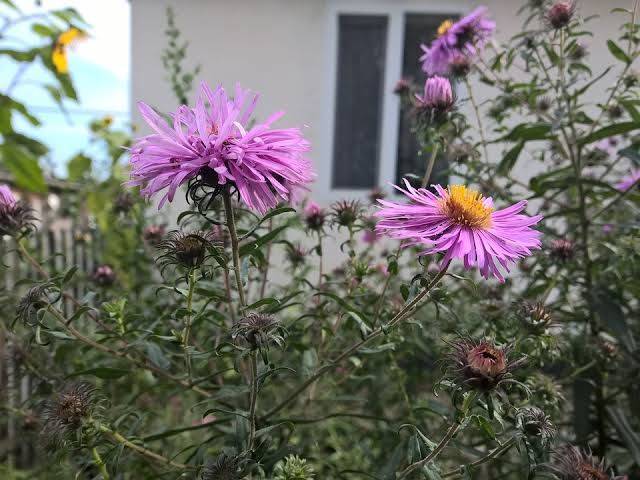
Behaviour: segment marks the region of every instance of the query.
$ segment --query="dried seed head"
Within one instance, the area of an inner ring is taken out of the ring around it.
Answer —
[[[618,479],[622,480],[624,477],[611,476],[608,472],[608,468],[604,459],[600,460],[589,452],[584,451],[577,447],[572,445],[567,445],[554,452],[550,470],[558,477],[563,480],[613,480]]]
[[[38,323],[37,315],[38,311],[58,301],[60,297],[60,292],[53,283],[43,283],[30,288],[20,300],[16,307],[16,319],[30,325],[34,325]]]
[[[304,265],[307,253],[305,249],[298,243],[294,244],[288,244],[286,250],[287,259],[291,264],[294,269]]]
[[[335,203],[331,206],[332,212],[332,221],[336,224],[343,227],[352,227],[359,218],[362,212],[362,208],[360,202],[356,200],[343,200]]]
[[[368,197],[370,204],[375,205],[377,205],[379,199],[380,200],[386,198],[386,194],[384,190],[379,187],[375,187],[369,192]]]
[[[522,300],[516,308],[516,315],[525,327],[534,332],[539,333],[544,331],[553,324],[553,319],[550,313],[542,302],[530,303]]]
[[[531,440],[537,441],[544,445],[548,445],[552,441],[556,434],[556,430],[548,416],[540,409],[536,407],[526,407],[519,410],[516,417],[516,423],[523,435]]]
[[[551,242],[550,249],[551,256],[555,259],[563,262],[567,262],[573,258],[575,250],[575,244],[571,240],[565,239],[556,239]]]
[[[68,385],[43,405],[41,416],[43,426],[41,434],[48,446],[59,447],[72,440],[76,431],[82,427],[84,421],[90,417],[96,408],[96,388],[86,383]]]
[[[552,105],[552,102],[550,98],[545,96],[539,99],[536,105],[536,110],[541,113],[547,113],[550,109]]]
[[[461,164],[467,163],[471,160],[476,159],[478,156],[472,144],[468,142],[462,141],[449,144],[447,151],[447,155],[449,159]]]
[[[212,233],[196,232],[190,233],[178,231],[171,231],[162,241],[157,244],[157,248],[164,253],[155,260],[164,267],[171,265],[178,266],[187,269],[196,268],[201,266],[207,257],[207,253],[210,248],[213,248],[212,237]]]
[[[455,55],[449,63],[449,71],[452,76],[459,79],[467,77],[471,71],[472,67],[472,63],[470,58],[466,55]]]
[[[201,476],[201,480],[240,480],[245,476],[242,472],[240,459],[236,456],[231,456],[224,453],[216,458],[214,462],[208,464],[203,471]]]
[[[124,191],[126,192],[120,192],[116,197],[113,205],[113,209],[114,213],[120,213],[124,214],[128,213],[135,204],[135,200],[133,196],[130,192]]]
[[[482,391],[488,391],[497,387],[509,374],[523,363],[523,359],[511,361],[507,358],[511,347],[499,347],[488,341],[476,341],[469,338],[462,337],[450,343],[452,349],[449,354],[449,370],[454,372],[459,385]]]
[[[165,233],[165,227],[162,225],[149,225],[144,229],[143,234],[143,238],[145,242],[152,246],[156,246],[161,242],[164,237]]]
[[[558,30],[568,26],[573,18],[576,8],[576,4],[574,0],[569,1],[557,1],[549,6],[544,16],[545,21],[550,28]]]
[[[587,57],[588,53],[588,48],[583,43],[577,42],[575,44],[569,53],[569,57],[573,62],[578,62],[582,60]]]
[[[253,350],[264,348],[268,348],[270,343],[276,343],[281,346],[284,340],[282,336],[283,329],[279,324],[278,320],[273,316],[268,314],[257,312],[250,312],[233,325],[231,333],[233,339],[243,338]]]
[[[113,285],[116,279],[116,275],[113,269],[110,265],[99,265],[96,269],[93,275],[93,279],[95,283],[101,286],[106,287]]]
[[[610,119],[614,120],[618,119],[622,117],[624,113],[624,111],[620,105],[616,104],[611,104],[607,109],[607,115],[608,115]]]

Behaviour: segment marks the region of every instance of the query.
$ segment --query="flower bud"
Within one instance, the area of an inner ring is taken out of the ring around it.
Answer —
[[[567,262],[573,258],[575,250],[575,244],[571,240],[565,239],[556,239],[551,242],[550,249],[551,256],[555,259],[563,262]]]
[[[165,267],[169,265],[173,265],[188,269],[200,267],[207,257],[207,253],[208,249],[213,247],[211,240],[211,233],[207,233],[197,232],[189,233],[178,231],[171,231],[165,239],[157,244],[157,248],[164,253],[157,259],[158,263]]]
[[[323,228],[325,222],[326,214],[324,210],[317,203],[310,201],[306,206],[304,210],[304,216],[307,226],[310,230],[317,231],[321,231]]]
[[[335,203],[331,206],[332,210],[332,222],[338,225],[349,228],[353,227],[353,226],[360,217],[362,210],[360,203],[356,200],[347,201],[346,199]]]
[[[303,265],[305,261],[307,253],[300,244],[288,244],[287,246],[286,253],[288,261],[290,262],[293,268],[297,268]]]
[[[609,470],[604,459],[600,460],[589,452],[584,451],[577,447],[572,445],[567,445],[555,451],[550,470],[559,477],[563,479],[576,480],[621,480],[625,477],[611,476]]]
[[[161,242],[164,237],[165,233],[165,227],[162,225],[149,225],[144,229],[143,234],[143,238],[145,242],[152,246],[156,246]]]
[[[242,470],[242,460],[237,456],[231,456],[223,453],[217,457],[214,462],[208,464],[203,471],[201,476],[201,480],[241,480],[245,476]]]
[[[483,391],[488,391],[497,387],[511,372],[522,364],[524,360],[511,361],[507,358],[511,347],[499,347],[488,341],[475,341],[469,338],[460,338],[450,344],[452,349],[449,355],[450,366],[455,371],[458,383],[462,386]]]
[[[315,477],[313,468],[309,465],[308,465],[306,460],[295,455],[288,455],[285,459],[277,464],[274,470],[274,480],[313,480]]]
[[[0,185],[0,235],[7,235],[15,237],[21,237],[35,230],[35,218],[33,209],[23,202],[18,200],[7,185]]]
[[[248,344],[252,350],[266,348],[272,343],[281,345],[285,342],[281,334],[285,331],[279,324],[278,320],[273,316],[265,313],[255,312],[250,312],[235,323],[232,328],[231,335],[234,340],[240,338],[244,339]]]
[[[446,77],[434,76],[426,79],[423,95],[416,94],[416,98],[418,102],[417,106],[421,109],[429,110],[435,113],[444,113],[449,111],[453,108],[455,101],[451,83]]]
[[[523,301],[520,304],[517,310],[517,316],[523,325],[528,329],[536,333],[544,332],[551,325],[553,320],[551,315],[542,302],[532,303]]]
[[[547,446],[555,437],[556,431],[549,417],[540,409],[536,407],[524,407],[517,412],[516,419],[516,424],[523,435],[529,439],[540,443]]]
[[[395,86],[394,85],[393,93],[401,96],[409,93],[411,88],[411,83],[408,79],[402,78],[397,81],[397,82]]]
[[[94,272],[93,277],[94,282],[99,285],[105,287],[111,286],[115,282],[116,278],[115,272],[110,265],[99,265]]]
[[[558,30],[567,27],[570,23],[575,13],[576,6],[575,1],[571,0],[572,1],[557,1],[550,6],[545,14],[545,20],[549,27]]]

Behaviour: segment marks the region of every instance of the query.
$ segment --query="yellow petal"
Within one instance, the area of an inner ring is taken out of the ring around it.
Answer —
[[[84,32],[74,27],[72,27],[67,30],[61,34],[59,36],[56,43],[59,45],[65,46],[70,44],[76,40],[84,38],[86,35]]]
[[[68,61],[66,52],[65,48],[61,45],[57,45],[53,48],[51,60],[57,72],[61,74],[68,74]]]

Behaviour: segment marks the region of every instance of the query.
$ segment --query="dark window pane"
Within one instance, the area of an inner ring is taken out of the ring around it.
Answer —
[[[421,89],[427,76],[422,72],[419,60],[423,53],[420,45],[424,43],[428,45],[436,36],[437,29],[442,22],[448,19],[455,19],[457,15],[405,14],[405,27],[402,75],[405,78],[414,80]],[[400,182],[404,175],[411,173],[423,177],[426,167],[427,159],[418,154],[419,146],[416,136],[412,129],[411,109],[404,105],[400,112],[396,172],[396,182]],[[447,166],[445,159],[439,156],[431,175],[430,183],[446,183],[445,171]],[[425,152],[428,158],[429,153]]]
[[[339,15],[337,86],[333,165],[333,188],[371,188],[377,184],[380,146],[385,57],[388,20],[386,16],[360,15]]]

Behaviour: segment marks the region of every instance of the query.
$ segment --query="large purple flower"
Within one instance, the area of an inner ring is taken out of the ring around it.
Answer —
[[[138,107],[143,117],[155,133],[138,139],[131,150],[131,179],[129,185],[142,187],[141,193],[148,198],[161,191],[166,190],[159,204],[159,209],[167,200],[171,202],[179,186],[197,177],[201,179],[204,186],[220,190],[229,186],[236,189],[246,206],[262,214],[283,200],[289,200],[293,191],[304,187],[315,179],[311,164],[304,155],[311,148],[298,128],[270,129],[271,124],[282,116],[283,112],[274,113],[264,122],[247,127],[259,96],[236,86],[234,98],[230,98],[220,85],[213,91],[203,82],[195,108],[180,106],[172,116],[173,125],[169,126],[151,107],[139,101]]]
[[[478,266],[483,277],[496,276],[502,283],[504,279],[496,262],[509,271],[508,264],[531,254],[531,250],[540,248],[540,232],[530,228],[543,218],[538,215],[530,217],[520,213],[526,207],[526,201],[521,201],[505,209],[494,211],[492,200],[462,185],[452,185],[445,189],[439,185],[434,185],[437,195],[424,188],[414,189],[405,178],[406,190],[395,187],[409,198],[410,203],[402,204],[384,200],[378,200],[382,207],[376,214],[381,219],[375,228],[393,238],[407,241],[405,246],[427,244],[432,246],[420,254],[445,253],[441,264],[446,265],[453,258],[462,258],[466,269]]]
[[[473,60],[495,31],[495,23],[487,18],[487,7],[479,7],[455,23],[449,20],[445,21],[438,29],[438,36],[429,47],[421,44],[424,54],[420,59],[423,71],[429,75],[446,75],[450,73],[452,63],[459,62],[462,56]]]

